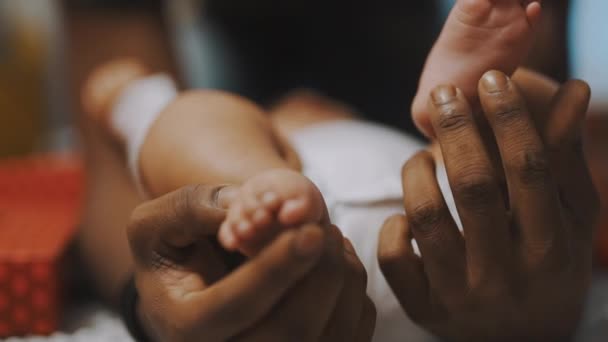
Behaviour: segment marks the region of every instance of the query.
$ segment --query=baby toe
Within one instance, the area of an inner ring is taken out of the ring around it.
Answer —
[[[249,218],[253,217],[253,216],[257,210],[263,207],[263,204],[256,193],[251,192],[245,194],[242,199],[244,214]]]
[[[227,214],[227,220],[234,222],[237,222],[244,218],[245,218],[249,217],[246,215],[243,203],[239,200],[239,201],[233,203],[230,207]]]
[[[227,250],[232,251],[236,250],[238,246],[238,240],[234,233],[234,228],[233,223],[229,221],[225,221],[221,226],[218,233],[218,240],[223,247]]]
[[[281,205],[281,199],[279,195],[275,192],[269,191],[261,194],[260,198],[259,198],[262,204],[266,209],[270,211],[274,211],[278,210]]]
[[[258,226],[256,227],[266,226],[270,225],[272,222],[272,216],[267,210],[263,208],[258,208],[253,214],[251,218],[254,225]]]
[[[288,200],[282,206],[278,216],[280,223],[284,225],[294,225],[299,224],[308,219],[310,215],[309,211],[310,203],[307,199],[302,197],[292,199]]]
[[[235,226],[235,232],[237,236],[241,239],[250,239],[253,234],[254,226],[251,221],[247,220],[240,220]]]

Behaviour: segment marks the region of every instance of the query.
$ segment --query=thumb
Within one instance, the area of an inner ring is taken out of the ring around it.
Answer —
[[[229,199],[235,188],[231,186],[214,186],[198,185],[184,187],[141,205],[134,210],[127,231],[132,250],[136,259],[145,260],[150,260],[149,253],[169,247],[179,249],[193,244],[216,234],[222,221],[224,220]]]

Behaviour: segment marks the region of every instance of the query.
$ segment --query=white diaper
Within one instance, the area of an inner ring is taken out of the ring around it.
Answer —
[[[113,128],[126,142],[127,161],[133,177],[134,182],[141,195],[146,197],[147,193],[141,181],[139,166],[139,155],[145,139],[151,127],[165,108],[177,95],[177,86],[170,76],[163,74],[157,74],[134,82],[128,86],[118,98],[112,110],[110,124]]]
[[[416,326],[407,318],[381,272],[377,260],[377,243],[381,225],[391,215],[403,212],[401,177],[401,168],[406,161],[425,145],[399,132],[383,126],[360,121],[341,120],[309,127],[296,132],[290,139],[303,164],[303,173],[318,186],[325,198],[332,220],[352,242],[368,273],[368,294],[377,306],[378,314],[374,341],[380,342],[405,341],[433,341],[432,337]]]

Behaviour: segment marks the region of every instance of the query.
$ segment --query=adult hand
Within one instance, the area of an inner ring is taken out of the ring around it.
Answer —
[[[382,270],[403,307],[412,319],[439,337],[457,341],[551,341],[568,337],[576,328],[591,274],[592,227],[598,210],[598,200],[582,153],[579,132],[589,99],[589,86],[579,81],[567,82],[554,97],[547,120],[539,117],[543,113],[530,113],[517,84],[499,72],[489,72],[480,80],[479,94],[482,107],[494,141],[483,140],[479,122],[461,92],[452,86],[441,86],[434,90],[430,104],[433,123],[464,232],[460,233],[446,205],[435,176],[435,161],[429,152],[422,152],[411,159],[403,168],[404,205],[408,216],[394,216],[385,223],[380,239],[379,260]],[[411,238],[416,240],[421,253],[421,258],[412,251]],[[498,147],[500,163],[495,162],[491,146]]]
[[[138,312],[141,323],[151,338],[160,341],[337,341],[370,341],[375,323],[375,308],[366,295],[366,273],[349,242],[343,238],[336,227],[307,226],[285,232],[258,256],[231,271],[225,255],[212,240],[224,216],[227,200],[234,191],[229,187],[214,187],[197,186],[184,188],[144,204],[135,210],[127,232],[135,262],[135,279],[139,297]]]

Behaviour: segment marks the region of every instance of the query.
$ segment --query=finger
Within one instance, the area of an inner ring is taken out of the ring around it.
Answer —
[[[352,244],[349,240],[345,239],[344,244],[346,267],[345,279],[344,281],[345,285],[338,299],[336,306],[321,338],[322,341],[350,341],[354,340],[356,329],[355,329],[361,318],[367,298],[366,292],[367,282],[367,274],[363,265],[358,257]]]
[[[378,257],[380,268],[390,287],[409,317],[416,322],[424,321],[429,314],[431,309],[429,284],[422,260],[413,250],[411,241],[412,237],[406,217],[401,215],[395,215],[386,220],[381,230],[379,238]]]
[[[564,84],[554,98],[551,108],[550,120],[545,131],[545,140],[548,146],[552,163],[556,172],[556,178],[560,188],[562,204],[568,208],[575,217],[577,230],[571,233],[585,241],[589,241],[592,237],[592,231],[599,208],[598,196],[589,171],[582,147],[582,132],[590,98],[590,88],[585,82],[574,80]]]
[[[528,105],[529,111],[532,115],[537,127],[542,131],[545,131],[545,127],[552,122],[550,113],[550,109],[552,104],[552,100],[559,90],[559,84],[551,79],[543,75],[531,70],[520,68],[514,74],[512,78],[513,82],[517,84],[524,99],[526,104]]]
[[[175,310],[178,315],[182,312],[187,312],[201,322],[200,328],[210,340],[225,340],[231,337],[228,333],[243,331],[250,327],[271,312],[277,312],[273,308],[281,301],[285,299],[285,294],[303,279],[315,266],[318,262],[323,250],[325,234],[321,228],[316,226],[307,226],[300,229],[288,231],[282,234],[258,256],[242,266],[231,274],[204,291],[190,293],[183,295],[182,305]],[[324,281],[316,277],[315,281],[320,282]],[[324,263],[328,268],[330,263]],[[314,291],[316,295],[319,288]]]
[[[247,334],[244,340],[265,341],[288,341],[297,336],[299,341],[318,341],[322,335],[336,306],[344,286],[345,266],[343,246],[343,237],[336,228],[332,227],[330,235],[330,245],[313,271],[286,295],[278,306],[276,306],[262,322],[256,325],[255,330]]]
[[[490,71],[483,76],[479,85],[480,100],[487,119],[494,133],[503,163],[507,183],[510,202],[510,209],[514,219],[521,231],[524,250],[530,261],[545,260],[548,252],[553,250],[558,255],[564,255],[566,244],[565,231],[559,214],[560,208],[558,194],[551,173],[546,149],[516,85],[503,73],[496,71]]]
[[[403,169],[404,204],[409,226],[418,245],[423,259],[425,273],[428,277],[431,288],[436,289],[443,294],[449,297],[457,297],[454,292],[461,294],[466,283],[465,278],[465,247],[463,239],[453,219],[445,202],[436,179],[433,159],[429,152],[420,152],[408,161]]]
[[[550,151],[580,143],[585,119],[587,112],[591,94],[590,88],[584,81],[572,80],[564,84],[556,93],[548,107],[550,110],[549,118],[542,132],[544,141],[545,141]]]
[[[540,21],[542,9],[541,2],[540,0],[523,0],[524,7],[529,24],[533,27],[538,25]]]
[[[581,136],[588,108],[591,90],[585,82],[577,80],[568,81],[561,87],[555,82],[539,74],[529,70],[521,69],[515,73],[513,80],[519,87],[534,117],[537,126],[550,153],[550,159],[561,193],[562,204],[570,209],[578,222],[577,227],[582,227],[578,231],[587,242],[592,236],[592,230],[582,228],[593,226],[598,210],[598,197],[593,185],[582,150]]]
[[[495,176],[496,171],[476,124],[471,108],[462,92],[452,86],[442,86],[433,90],[429,104],[432,122],[440,145],[448,179],[465,234],[468,267],[471,274],[476,275],[481,272],[492,272],[501,271],[511,251],[507,212],[499,182]]]
[[[358,324],[353,327],[356,331],[355,336],[351,341],[360,342],[367,342],[372,341],[374,334],[376,324],[377,314],[376,308],[370,298],[366,298],[364,306],[363,313],[360,320]]]
[[[136,259],[149,261],[151,252],[168,247],[180,248],[189,246],[216,233],[225,217],[226,198],[233,191],[233,187],[223,186],[207,186],[200,185],[185,187],[143,204],[134,210],[127,228],[129,240]]]

